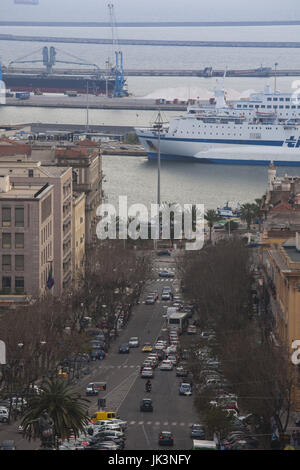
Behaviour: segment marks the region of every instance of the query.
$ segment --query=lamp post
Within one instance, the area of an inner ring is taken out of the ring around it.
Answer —
[[[274,73],[275,80],[273,81],[275,81],[274,86],[274,93],[276,93],[277,89],[277,68],[278,64],[279,63],[275,62],[275,66]]]

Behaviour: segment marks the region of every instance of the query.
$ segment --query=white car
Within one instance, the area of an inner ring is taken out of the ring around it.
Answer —
[[[177,351],[177,345],[175,344],[170,345],[168,348],[167,346],[166,352],[167,354],[176,353]]]
[[[173,370],[173,365],[171,361],[169,360],[164,360],[161,362],[160,369],[161,370]]]
[[[138,337],[133,337],[131,338],[130,338],[128,343],[129,347],[139,347],[139,342]]]
[[[7,422],[9,417],[9,413],[7,408],[3,407],[1,407],[0,410],[0,422]]]
[[[157,342],[154,347],[154,349],[159,350],[163,350],[166,346],[167,345],[163,342]]]
[[[141,373],[141,377],[146,378],[153,378],[154,374],[153,373],[153,369],[149,367],[146,367],[142,369]]]
[[[126,421],[119,419],[111,419],[107,420],[100,420],[96,422],[93,426],[93,428],[103,428],[104,425],[115,425],[119,426],[122,430],[125,429],[126,429],[127,425],[127,421]],[[90,425],[89,427],[91,427]]]

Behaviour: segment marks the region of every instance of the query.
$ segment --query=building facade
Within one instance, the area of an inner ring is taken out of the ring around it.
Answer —
[[[1,259],[1,294],[20,294],[24,293],[30,296],[37,297],[44,294],[47,290],[47,284],[50,268],[49,260],[53,258],[54,242],[53,234],[54,228],[54,189],[52,185],[35,182],[30,184],[26,183],[11,183],[9,175],[1,175],[0,180],[0,205],[1,239],[0,247]]]
[[[18,184],[50,184],[54,187],[53,200],[53,210],[54,224],[55,228],[52,261],[54,283],[53,290],[54,295],[58,296],[62,295],[63,291],[72,290],[73,269],[72,248],[72,225],[73,221],[72,214],[72,169],[68,168],[51,166],[41,166],[40,162],[22,161],[24,162],[10,162],[0,158],[0,171],[5,171],[9,173],[11,182]]]

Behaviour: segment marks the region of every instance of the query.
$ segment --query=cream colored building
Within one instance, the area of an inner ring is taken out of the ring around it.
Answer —
[[[0,179],[0,212],[1,234],[0,249],[1,267],[0,272],[1,294],[24,294],[35,297],[42,295],[47,291],[47,283],[50,267],[49,260],[53,258],[54,244],[54,186],[47,183],[41,183],[36,181],[15,183],[11,182],[9,175],[1,174]]]

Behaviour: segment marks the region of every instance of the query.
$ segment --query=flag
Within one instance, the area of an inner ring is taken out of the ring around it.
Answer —
[[[47,286],[49,290],[53,287],[54,283],[53,273],[52,264],[51,262],[51,264],[48,277],[47,282]]]

